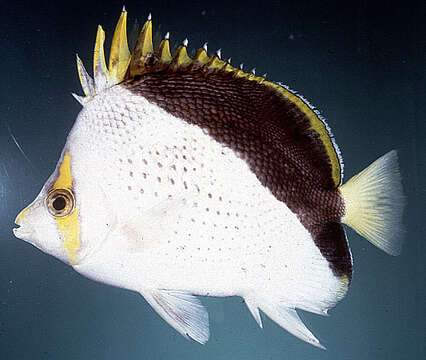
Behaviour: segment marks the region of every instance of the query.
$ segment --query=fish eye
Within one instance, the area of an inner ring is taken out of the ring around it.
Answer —
[[[47,201],[47,207],[50,214],[56,217],[60,217],[68,215],[73,211],[74,207],[74,197],[71,191],[64,189],[55,189],[48,194]]]

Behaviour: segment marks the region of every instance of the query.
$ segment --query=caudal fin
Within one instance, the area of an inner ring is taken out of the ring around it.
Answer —
[[[405,199],[403,193],[399,168],[397,152],[394,149],[378,159],[373,163],[361,172],[353,177],[346,183],[339,188],[344,199],[345,207],[345,214],[341,221],[348,225],[373,244],[387,253],[391,255],[399,255],[401,251],[403,233],[402,216]]]

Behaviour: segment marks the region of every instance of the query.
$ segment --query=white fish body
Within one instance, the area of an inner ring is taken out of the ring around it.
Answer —
[[[144,294],[160,289],[184,291],[189,294],[219,296],[243,296],[254,308],[261,307],[265,312],[272,311],[261,306],[281,305],[290,309],[297,307],[320,313],[334,305],[341,283],[333,274],[326,261],[315,246],[309,233],[286,205],[275,198],[248,169],[247,164],[232,151],[219,144],[199,128],[174,117],[142,98],[134,95],[122,88],[116,87],[89,103],[80,114],[65,146],[71,154],[73,177],[85,180],[89,175],[93,182],[74,182],[75,192],[81,196],[82,208],[90,209],[90,203],[98,202],[100,198],[91,196],[94,185],[100,187],[112,212],[104,221],[111,230],[96,248],[74,268],[83,274],[98,281],[140,292]],[[81,231],[99,232],[90,217],[81,213]],[[119,123],[110,122],[111,114],[122,114]]]
[[[87,98],[76,97],[84,105],[68,138],[57,167],[34,202],[18,215],[15,235],[70,264],[80,273],[97,281],[139,292],[169,324],[182,334],[204,344],[209,336],[207,312],[195,296],[242,296],[258,324],[262,326],[259,309],[292,334],[318,347],[323,347],[301,321],[295,308],[325,315],[346,293],[350,280],[352,261],[344,233],[336,220],[347,223],[387,252],[397,254],[400,244],[396,238],[389,240],[399,228],[402,205],[402,197],[395,153],[389,153],[347,184],[324,193],[322,189],[313,191],[312,199],[319,194],[338,210],[338,215],[329,214],[331,223],[323,224],[324,204],[317,204],[322,213],[316,213],[315,201],[300,200],[297,186],[306,183],[287,178],[290,187],[285,188],[297,201],[283,201],[274,180],[274,168],[259,169],[270,160],[256,153],[257,139],[243,131],[243,147],[232,146],[228,129],[219,128],[222,137],[215,137],[215,131],[188,121],[183,113],[170,111],[137,92],[130,82],[122,82],[138,60],[123,52],[110,53],[120,66],[107,73],[100,59],[103,55],[103,31],[99,30],[95,52],[95,84],[78,61],[80,76]],[[331,156],[334,184],[339,185],[341,173],[337,150],[321,120],[312,112],[311,119],[316,136]],[[180,48],[172,61],[166,51],[168,37],[160,47],[158,58],[172,67],[185,64],[186,45]],[[146,65],[153,47],[149,43],[150,19],[145,26],[134,54],[141,53]],[[305,107],[289,91],[281,89],[301,112]],[[223,114],[208,107],[204,115],[216,117],[219,125]],[[289,169],[291,174],[302,174],[315,184],[303,167],[294,173],[295,162]],[[382,206],[383,215],[369,212],[373,203]],[[116,29],[125,28],[125,11]],[[173,93],[170,100],[156,94],[158,102],[173,101]],[[190,114],[194,105],[185,103],[185,108]],[[203,49],[196,59],[203,62]],[[336,205],[334,201],[343,202],[345,208]],[[250,161],[259,156],[260,163]],[[252,76],[251,81],[264,82]],[[153,83],[162,87],[160,79]],[[220,103],[229,100],[218,97]],[[272,132],[271,143],[276,135]]]

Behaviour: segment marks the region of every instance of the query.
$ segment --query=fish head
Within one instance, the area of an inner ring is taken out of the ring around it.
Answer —
[[[58,225],[57,219],[62,216],[65,219],[70,216],[74,206],[73,204],[74,198],[71,192],[64,189],[55,189],[50,192],[44,187],[34,201],[20,212],[14,221],[19,227],[13,229],[14,235],[18,238],[23,240],[33,245],[42,251],[56,257],[65,262],[68,262],[68,257],[63,245],[65,239]],[[72,233],[71,226],[67,226],[66,233]]]
[[[73,172],[71,163],[72,155],[71,151],[64,150],[60,160],[55,170],[47,181],[34,201],[20,212],[14,221],[19,227],[13,229],[14,236],[31,244],[42,251],[51,255],[72,266],[80,264],[93,249],[97,248],[102,241],[107,238],[110,228],[107,213],[109,209],[105,204],[103,192],[90,181],[84,181],[83,177]]]

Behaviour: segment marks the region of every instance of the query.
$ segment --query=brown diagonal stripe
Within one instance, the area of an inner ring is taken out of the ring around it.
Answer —
[[[264,186],[268,188],[277,199],[284,202],[299,218],[303,225],[309,230],[322,254],[329,262],[331,268],[336,275],[351,275],[351,257],[343,231],[338,223],[344,213],[344,203],[333,181],[330,161],[323,143],[316,132],[310,129],[311,125],[309,120],[296,104],[285,98],[275,89],[219,69],[214,70],[195,64],[171,70],[167,68],[135,77],[124,84],[128,89],[156,104],[173,115],[189,123],[199,126],[217,141],[234,150],[239,157],[245,160],[249,167]]]

